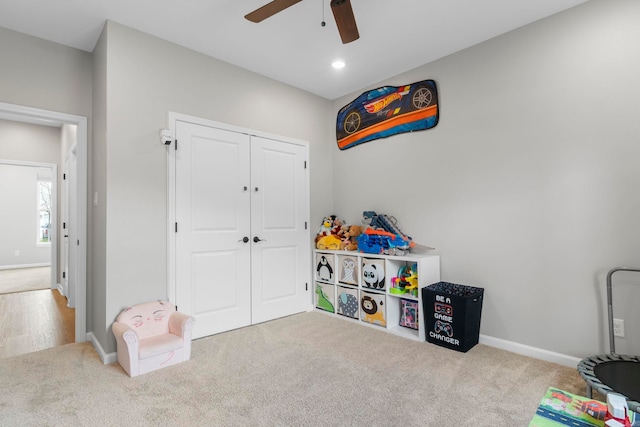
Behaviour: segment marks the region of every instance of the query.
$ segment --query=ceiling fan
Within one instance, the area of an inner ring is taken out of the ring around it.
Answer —
[[[358,39],[359,35],[350,0],[331,0],[330,4],[343,44],[349,43]],[[274,0],[246,15],[245,18],[252,22],[258,23],[303,0]]]

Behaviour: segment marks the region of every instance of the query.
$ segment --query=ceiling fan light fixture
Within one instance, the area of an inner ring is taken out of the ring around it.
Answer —
[[[345,62],[341,60],[336,60],[332,63],[332,67],[335,69],[341,69],[345,67]]]

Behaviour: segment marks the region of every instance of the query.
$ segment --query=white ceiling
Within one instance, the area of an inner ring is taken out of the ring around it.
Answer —
[[[328,0],[305,0],[258,24],[245,20],[244,15],[265,4],[268,0],[0,0],[0,26],[90,52],[94,49],[105,21],[110,20],[220,59],[332,100],[509,31],[587,1],[579,0],[351,0],[360,34],[360,39],[343,46],[338,34]],[[343,70],[334,70],[330,64],[339,57],[347,64]],[[326,26],[322,28],[323,13]]]

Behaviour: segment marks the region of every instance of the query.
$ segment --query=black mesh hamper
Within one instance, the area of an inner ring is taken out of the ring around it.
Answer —
[[[478,343],[484,289],[476,287],[445,282],[438,282],[423,288],[422,293],[426,340],[431,343],[462,352],[466,352]]]

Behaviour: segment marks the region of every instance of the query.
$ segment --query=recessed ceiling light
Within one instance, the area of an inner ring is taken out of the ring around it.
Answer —
[[[340,69],[344,68],[346,64],[342,61],[341,60],[337,60],[332,63],[332,67],[336,69]]]

